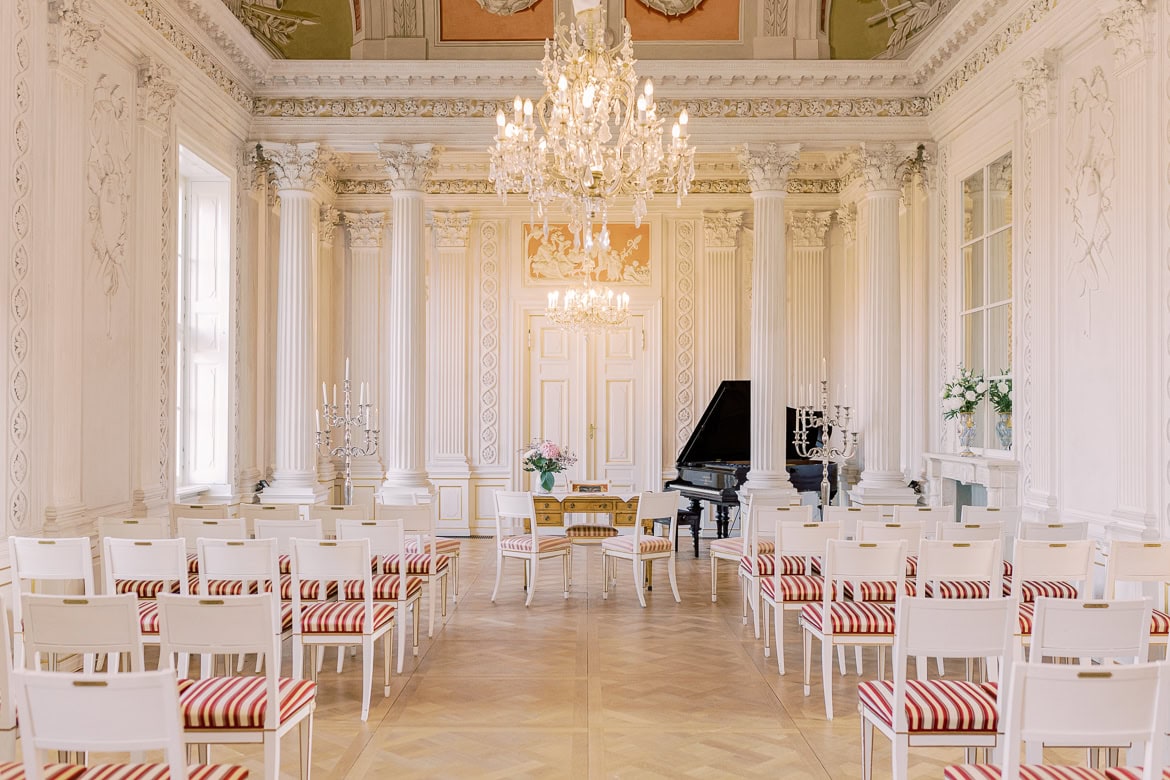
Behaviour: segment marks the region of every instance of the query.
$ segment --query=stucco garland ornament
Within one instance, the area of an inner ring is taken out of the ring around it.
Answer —
[[[689,13],[697,8],[704,0],[639,0],[642,4],[667,16],[680,16]]]
[[[503,16],[508,16],[527,9],[536,4],[540,0],[477,0],[480,7],[492,14]]]

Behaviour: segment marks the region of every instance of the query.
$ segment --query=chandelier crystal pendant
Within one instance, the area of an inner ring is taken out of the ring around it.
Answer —
[[[553,40],[546,40],[541,70],[546,93],[535,103],[515,97],[511,119],[501,109],[497,116],[497,134],[491,152],[489,178],[505,203],[509,192],[523,192],[547,226],[549,208],[559,204],[568,216],[570,231],[578,236],[591,234],[594,220],[607,224],[608,208],[616,198],[632,198],[634,223],[640,225],[647,212],[647,202],[656,191],[676,193],[680,205],[694,177],[694,148],[688,143],[687,112],[682,110],[666,142],[651,80],[646,79],[639,90],[629,24],[622,19],[622,40],[616,47],[605,47],[605,11],[596,0],[575,0],[576,23],[556,26]]]
[[[564,329],[585,332],[591,332],[624,324],[629,316],[629,293],[614,293],[610,288],[602,289],[594,285],[593,278],[599,266],[597,260],[591,233],[586,233],[582,256],[578,266],[583,277],[583,285],[563,291],[549,292],[546,316],[550,321]],[[598,252],[609,251],[608,231],[604,229],[600,236]]]

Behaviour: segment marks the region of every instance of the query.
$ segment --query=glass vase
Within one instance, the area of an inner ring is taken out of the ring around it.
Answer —
[[[1002,449],[1006,450],[1010,450],[1012,446],[1013,435],[1012,426],[1012,417],[1011,413],[999,413],[997,422],[995,426],[995,430]]]
[[[958,415],[959,423],[959,431],[958,429],[960,449],[959,455],[966,457],[972,457],[976,454],[972,451],[971,446],[974,441],[976,433],[975,413],[964,413],[960,412]]]
[[[555,473],[550,471],[540,472],[540,476],[539,480],[542,493],[551,493],[555,482]]]

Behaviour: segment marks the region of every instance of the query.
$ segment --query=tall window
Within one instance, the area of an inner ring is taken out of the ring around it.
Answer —
[[[961,324],[963,365],[991,380],[1010,377],[1012,368],[1012,174],[1011,155],[1008,153],[966,178],[963,184],[962,272],[962,305]],[[976,445],[987,449],[1003,449],[994,431],[997,417],[989,401],[984,400],[978,413]]]
[[[228,456],[229,422],[228,416],[230,287],[231,215],[231,186],[228,177],[181,146],[180,151],[178,270],[177,342],[178,360],[177,383],[176,485],[182,497],[230,495]]]

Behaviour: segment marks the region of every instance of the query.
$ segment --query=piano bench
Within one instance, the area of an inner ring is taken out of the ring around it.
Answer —
[[[694,540],[694,554],[697,559],[699,556],[698,534],[693,531],[701,521],[701,511],[695,511],[688,509],[679,509],[677,525],[680,527],[686,525],[691,529]],[[670,520],[666,518],[660,518],[653,521],[656,526],[660,525],[669,529]],[[676,553],[679,551],[678,540],[678,529],[676,526],[676,532],[674,542]]]

